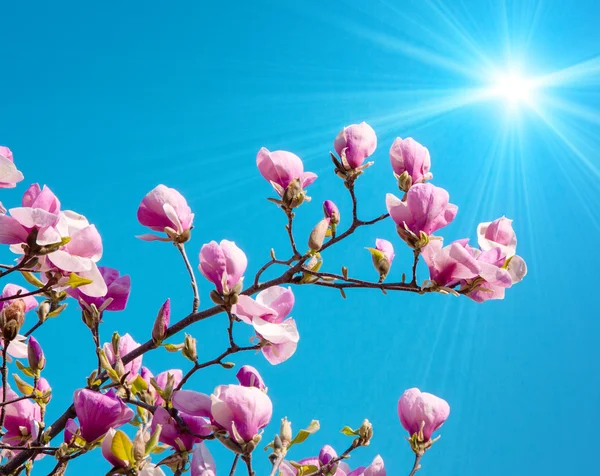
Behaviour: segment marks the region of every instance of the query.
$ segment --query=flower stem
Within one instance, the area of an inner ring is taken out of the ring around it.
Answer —
[[[414,476],[419,469],[421,468],[420,464],[420,460],[422,456],[422,454],[418,454],[418,452],[415,457],[415,461],[412,469],[409,475],[410,476]]]
[[[194,272],[185,250],[185,247],[183,243],[176,243],[176,247],[177,247],[184,261],[187,270],[190,276],[193,293],[194,297],[193,298],[192,313],[196,313],[199,307],[200,300],[199,295],[198,288]]]

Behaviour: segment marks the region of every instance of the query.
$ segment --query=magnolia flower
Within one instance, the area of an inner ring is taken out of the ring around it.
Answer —
[[[503,267],[506,261],[505,256],[500,248],[494,248],[483,252],[473,248],[469,248],[470,253],[474,256],[479,267],[479,276],[483,281],[479,282],[473,291],[471,291],[466,295],[477,302],[482,302],[494,299],[503,299],[505,295],[505,289],[512,286],[512,277],[508,270]],[[469,284],[468,280],[465,284]]]
[[[299,464],[305,466],[313,466],[319,469],[329,464],[332,460],[338,456],[335,450],[330,445],[324,445],[320,451],[318,457],[313,457],[305,458],[297,462]],[[346,476],[351,472],[349,465],[342,461],[331,465],[330,471],[323,474],[331,474],[331,476]],[[280,469],[282,476],[296,476],[299,472],[287,461],[285,461],[281,464]],[[305,474],[308,476],[315,473],[307,472]]]
[[[183,377],[183,373],[181,369],[169,369],[171,370],[164,371],[158,374],[155,379],[156,384],[162,389],[166,389],[169,378],[171,375],[172,383],[171,382],[172,388],[176,388],[179,384]],[[159,395],[157,393],[155,403],[157,405],[164,405],[165,403],[164,399]]]
[[[422,249],[422,255],[429,268],[430,274],[430,279],[440,286],[452,287],[461,280],[473,279],[479,275],[480,271],[480,267],[477,261],[466,248],[466,240],[454,242],[445,247],[442,247],[442,240],[431,240],[428,245]]]
[[[90,307],[93,303],[99,311],[120,311],[125,310],[130,293],[131,287],[130,275],[120,276],[118,269],[100,266],[98,270],[107,287],[107,291],[105,295],[100,297],[95,297],[89,296],[82,292],[79,288],[71,289],[67,289],[67,293],[79,302],[83,301],[85,304],[80,305],[84,309],[86,304]]]
[[[132,337],[127,333],[119,338],[119,358],[123,357],[140,346],[140,344],[134,341]],[[141,367],[143,356],[142,354],[123,366],[126,374],[128,372],[127,380],[131,381],[135,379]],[[111,365],[115,364],[117,360],[113,347],[112,342],[104,344],[103,348],[107,358]]]
[[[423,392],[416,388],[411,388],[403,393],[398,402],[398,413],[402,425],[408,432],[410,436],[417,434],[422,430],[423,441],[426,442],[430,440],[434,431],[440,428],[450,414],[450,407],[446,401],[432,394]]]
[[[188,432],[183,430],[177,422],[164,407],[159,406],[154,413],[151,429],[153,434],[156,430],[156,425],[160,424],[162,427],[159,438],[159,441],[181,451],[190,451],[196,443],[202,440],[199,436],[192,435]],[[189,430],[197,435],[206,436],[212,433],[212,429],[209,421],[202,417],[190,415],[182,411],[178,415],[183,421]]]
[[[14,245],[19,245],[12,251],[22,253],[21,244],[27,242],[30,234],[35,228],[36,232],[35,241],[40,246],[61,243],[61,236],[56,227],[60,219],[60,202],[48,187],[40,188],[39,184],[35,183],[28,188],[22,198],[22,206],[10,209],[10,215],[0,214],[0,243]]]
[[[373,154],[377,146],[377,137],[372,127],[365,122],[358,124],[353,124],[343,128],[337,136],[334,142],[334,148],[341,159],[343,167],[347,170],[356,169],[362,166],[365,159]]]
[[[252,441],[257,434],[270,422],[272,414],[272,402],[265,392],[255,387],[247,387],[240,385],[222,385],[217,387],[211,396],[192,391],[184,390],[175,392],[173,396],[173,406],[178,410],[188,414],[200,417],[210,416],[214,425],[227,431],[231,439],[240,445]]]
[[[458,210],[457,206],[449,203],[449,196],[447,191],[431,184],[427,183],[414,185],[407,193],[405,202],[391,194],[386,194],[386,206],[391,217],[397,225],[399,235],[410,244],[411,237],[421,238],[422,234],[429,236],[441,228],[452,222]]]
[[[347,476],[386,476],[386,471],[385,467],[384,462],[380,455],[377,455],[372,462],[368,467],[362,467],[358,468],[353,471],[349,472]]]
[[[517,243],[516,235],[512,227],[512,220],[505,217],[501,217],[491,222],[480,223],[477,229],[479,245],[482,251],[487,251],[496,248],[500,248],[506,257],[511,257],[515,255]]]
[[[43,370],[45,366],[46,361],[43,350],[39,343],[34,336],[30,336],[28,346],[28,362],[29,366],[34,372]]]
[[[216,465],[214,460],[205,443],[201,442],[196,445],[193,454],[190,470],[191,472],[191,476],[216,476]]]
[[[393,143],[390,149],[390,156],[391,164],[395,174],[399,181],[401,189],[406,192],[410,189],[412,185],[425,182],[433,177],[429,171],[430,167],[430,155],[428,149],[410,137],[406,139],[402,139],[398,137]]]
[[[7,404],[5,408],[5,414],[4,427],[6,432],[0,441],[4,444],[11,446],[20,446],[26,443],[34,440],[38,437],[41,419],[41,410],[38,404],[29,399],[25,399],[16,402]],[[6,399],[1,401],[11,401],[19,397],[7,384],[6,391]],[[3,393],[1,386],[0,388],[0,399]]]
[[[9,283],[5,285],[0,296],[5,301],[0,301],[0,311],[7,306],[12,302],[17,299],[21,299],[25,304],[25,312],[31,311],[37,307],[38,303],[35,297],[31,296],[19,297],[19,295],[29,293],[27,289],[18,285]],[[14,299],[6,299],[6,298],[13,297],[14,295]]]
[[[167,237],[163,237],[151,234],[145,234],[137,237],[145,241],[173,241],[182,243],[189,240],[194,216],[184,197],[176,190],[160,184],[146,195],[142,201],[137,212],[137,217],[140,224],[149,228],[154,231],[166,233]]]
[[[261,390],[266,391],[266,387],[262,378],[260,374],[257,369],[249,365],[243,365],[237,373],[236,377],[242,386],[259,388]]]
[[[261,348],[262,353],[271,364],[276,365],[288,359],[295,353],[299,337],[295,320],[291,318],[286,319],[294,306],[294,295],[290,288],[286,288],[279,286],[274,286],[258,293],[256,300],[244,295],[240,295],[237,304],[233,307],[233,312],[241,320],[253,326],[259,338],[268,343]]]
[[[87,389],[79,389],[74,392],[74,403],[75,411],[79,420],[81,434],[82,438],[88,442],[93,442],[107,433],[110,428],[117,428],[127,423],[132,419],[134,415],[133,411],[124,404],[115,394],[112,390],[105,394]],[[74,429],[71,425],[70,434]]]
[[[317,175],[311,172],[304,172],[304,165],[301,159],[293,153],[281,150],[271,152],[264,147],[259,150],[256,158],[256,162],[260,173],[273,187],[280,197],[283,197],[290,186],[297,188],[293,193],[303,195],[302,200],[306,199],[303,190],[316,180]]]
[[[14,188],[18,182],[22,181],[24,177],[22,173],[15,166],[12,152],[8,147],[0,146],[0,188]]]
[[[240,292],[244,273],[248,264],[246,256],[242,250],[236,246],[233,241],[223,240],[219,243],[213,241],[202,246],[199,256],[200,263],[199,268],[204,277],[213,283],[220,294],[227,295],[233,292]]]

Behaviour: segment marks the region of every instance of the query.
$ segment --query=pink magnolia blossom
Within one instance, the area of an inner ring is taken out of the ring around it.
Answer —
[[[29,292],[27,289],[18,285],[9,283],[5,285],[0,296],[3,300],[4,299],[14,296],[16,300],[17,299],[22,299],[25,304],[25,312],[31,311],[37,307],[38,303],[34,296],[18,297],[20,293],[21,294],[25,294]],[[4,301],[0,301],[0,311],[11,303],[14,299],[9,299]]]
[[[120,337],[119,342],[119,357],[123,357],[141,345],[135,341],[128,333]],[[141,355],[130,362],[124,365],[125,372],[130,372],[126,380],[130,381],[134,380],[139,372],[141,367],[143,355]],[[114,365],[117,359],[113,350],[112,343],[104,343],[103,349],[109,362]]]
[[[428,245],[422,249],[422,255],[429,268],[430,274],[430,279],[440,286],[445,286],[452,287],[461,280],[473,279],[479,275],[480,271],[480,267],[477,261],[466,248],[466,241],[456,241],[445,247],[442,247],[442,240],[431,240]]]
[[[379,273],[381,282],[385,279],[391,267],[395,254],[392,243],[384,239],[380,239],[376,239],[376,244],[375,248],[367,248],[370,252],[372,256],[372,260],[375,268]]]
[[[78,301],[82,301],[89,306],[93,304],[101,311],[120,311],[125,310],[130,293],[131,285],[130,275],[120,276],[118,269],[100,266],[98,269],[107,287],[107,293],[101,297],[91,297],[80,291],[80,288],[71,289],[67,289],[67,293]]]
[[[489,300],[500,299],[504,298],[506,288],[512,287],[512,278],[508,270],[504,268],[506,258],[502,250],[498,247],[483,252],[479,250],[471,248],[469,250],[476,260],[480,268],[479,276],[484,279],[475,289],[467,294],[473,300],[480,303]]]
[[[343,165],[347,170],[356,169],[363,165],[364,160],[373,154],[377,146],[377,137],[375,132],[369,124],[363,122],[359,124],[353,124],[343,128],[337,136],[334,142],[334,148],[341,159]]]
[[[411,388],[403,393],[398,402],[398,413],[402,425],[408,432],[410,436],[420,431],[422,426],[424,440],[429,441],[435,431],[441,427],[448,417],[450,413],[450,407],[446,401],[436,396],[429,393],[423,392],[416,388]]]
[[[123,403],[115,394],[112,390],[105,394],[95,391],[87,389],[79,389],[74,392],[74,405],[76,413],[80,423],[81,436],[88,442],[92,442],[103,436],[108,432],[110,428],[117,428],[129,422],[134,417],[134,412]],[[70,432],[72,433],[74,429],[71,425]]]
[[[326,445],[322,447],[318,456],[301,459],[298,463],[302,465],[313,466],[317,468],[321,468],[329,463],[338,456],[336,451],[330,445]],[[335,466],[335,472],[325,473],[334,476],[346,476],[351,472],[349,465],[342,461]],[[280,466],[280,470],[283,476],[296,476],[298,473],[297,469],[292,466],[288,461],[284,461]],[[304,473],[308,475],[314,473]]]
[[[164,390],[166,388],[169,376],[171,374],[173,381],[173,387],[176,388],[181,381],[183,377],[183,373],[181,369],[169,369],[171,370],[164,371],[160,373],[156,376],[155,380],[159,387]],[[159,395],[157,393],[155,403],[157,405],[164,405],[165,403],[164,399]]]
[[[0,188],[14,188],[18,182],[22,181],[24,177],[22,173],[15,166],[12,152],[8,147],[0,146]]]
[[[211,396],[192,391],[183,390],[175,392],[173,396],[173,406],[180,411],[200,417],[210,416],[214,425],[227,431],[232,439],[240,444],[251,441],[271,420],[272,412],[272,402],[265,392],[255,387],[248,387],[240,385],[222,385],[217,387]]]
[[[159,438],[159,441],[181,451],[190,451],[196,443],[200,442],[201,438],[183,430],[177,422],[164,407],[158,406],[155,411],[152,420],[152,432],[156,432],[156,425],[160,424],[162,428]],[[203,417],[190,415],[182,411],[178,415],[190,430],[197,435],[206,436],[212,432],[210,422]]]
[[[148,193],[142,201],[138,209],[137,216],[139,223],[154,231],[167,233],[166,237],[157,236],[152,234],[146,234],[137,237],[146,241],[170,241],[174,239],[183,241],[187,241],[192,225],[194,216],[184,197],[176,190],[160,184]]]
[[[292,318],[286,319],[294,306],[294,295],[290,288],[286,288],[279,286],[274,286],[258,293],[256,300],[241,294],[233,311],[243,322],[253,325],[258,337],[269,343],[261,348],[262,353],[271,364],[276,365],[288,359],[295,353],[299,339],[296,323]]]
[[[390,156],[391,164],[395,174],[399,178],[405,172],[411,179],[410,184],[412,185],[425,182],[433,177],[429,171],[431,166],[430,159],[430,155],[428,149],[410,137],[405,139],[398,138],[393,143],[390,149]],[[405,188],[409,189],[410,185]]]
[[[380,455],[377,455],[369,466],[363,467],[358,468],[353,471],[349,472],[347,476],[386,476],[386,471],[385,467],[384,462]]]
[[[220,294],[228,295],[235,290],[236,286],[241,289],[243,275],[246,270],[248,262],[245,253],[231,241],[223,240],[219,243],[213,241],[202,246],[199,256],[200,263],[199,268],[204,277],[213,283]]]
[[[423,231],[426,235],[431,235],[438,230],[452,222],[458,210],[457,206],[449,203],[449,196],[447,191],[429,183],[413,185],[407,193],[406,201],[401,200],[392,194],[386,194],[386,205],[391,217],[401,231],[405,227],[417,236]]]
[[[512,220],[505,217],[501,217],[491,222],[480,223],[477,229],[479,245],[482,251],[488,251],[494,248],[500,248],[506,257],[513,257],[516,251],[517,241],[516,235],[512,227]]]
[[[26,399],[6,405],[4,425],[6,432],[0,441],[4,444],[11,446],[19,446],[36,439],[38,435],[41,419],[41,410],[38,404],[29,399]],[[6,402],[16,399],[18,396],[7,384],[6,393]],[[2,395],[2,389],[0,386],[0,399]]]
[[[302,189],[306,188],[316,180],[317,175],[311,172],[304,172],[304,165],[300,157],[290,152],[281,150],[271,152],[263,146],[257,154],[256,161],[259,171],[264,178],[269,181],[277,193],[282,196],[291,182],[297,179]]]
[[[14,245],[18,245],[16,252],[22,252],[20,244],[25,243],[32,230],[37,229],[36,243],[40,246],[59,243],[62,237],[56,228],[60,219],[60,202],[48,187],[40,188],[39,184],[33,183],[25,192],[22,198],[22,206],[10,209],[10,215],[0,214],[0,243]]]
[[[190,471],[191,471],[191,476],[216,476],[216,464],[207,446],[204,442],[199,442],[196,446],[193,453]]]
[[[237,373],[236,377],[242,386],[259,388],[261,390],[266,391],[266,387],[264,382],[260,374],[257,369],[249,365],[243,365]]]

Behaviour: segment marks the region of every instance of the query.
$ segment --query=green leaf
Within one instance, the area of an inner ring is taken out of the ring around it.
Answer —
[[[348,426],[344,426],[340,432],[347,436],[359,436],[359,434],[358,430],[353,430]]]
[[[30,284],[37,287],[37,288],[41,288],[45,285],[32,273],[24,271],[20,271],[26,281]]]
[[[158,446],[159,442],[159,439],[162,428],[161,424],[157,424],[154,432],[149,440],[146,444],[145,451],[146,455],[148,455],[155,452],[156,449],[160,447]]]
[[[133,460],[132,456],[132,452],[133,446],[131,442],[125,433],[121,430],[117,430],[113,437],[111,447],[111,451],[114,456],[123,461],[128,462]]]
[[[66,303],[64,304],[62,304],[52,311],[45,317],[47,318],[52,318],[56,317],[66,309],[67,305]]]
[[[29,377],[34,377],[34,374],[32,370],[28,367],[22,364],[19,360],[15,360],[15,363],[19,370],[24,374]]]
[[[308,427],[299,431],[294,438],[289,444],[288,449],[295,444],[299,444],[303,442],[312,434],[316,433],[320,429],[320,425],[318,420],[312,420]]]
[[[297,470],[299,476],[304,475],[308,475],[319,472],[319,468],[315,465],[301,464],[291,461],[290,460],[290,464]]]
[[[381,251],[374,248],[366,248],[375,258],[378,261],[382,259],[385,255]]]
[[[183,344],[163,344],[163,347],[169,352],[178,352],[183,348]]]
[[[72,272],[69,277],[68,281],[65,284],[69,286],[74,289],[79,287],[93,283],[93,281],[89,279],[84,278]]]
[[[137,375],[133,382],[131,384],[132,390],[134,394],[137,394],[148,389],[148,385],[146,381],[139,375]]]
[[[17,374],[13,374],[13,377],[18,388],[20,392],[24,395],[30,395],[33,393],[34,387],[26,382]]]

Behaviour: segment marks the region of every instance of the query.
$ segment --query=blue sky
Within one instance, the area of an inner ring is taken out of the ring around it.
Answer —
[[[127,311],[106,316],[102,331],[106,341],[113,330],[130,333],[140,342],[147,340],[156,311],[167,297],[172,297],[175,317],[187,314],[191,298],[184,268],[172,245],[137,241],[136,209],[143,195],[160,182],[183,192],[197,216],[189,252],[195,265],[201,244],[214,239],[233,239],[249,256],[249,277],[267,260],[272,246],[280,257],[287,253],[283,214],[264,199],[273,193],[254,167],[259,147],[294,151],[319,178],[309,189],[314,201],[298,210],[298,242],[303,243],[321,214],[320,202],[331,198],[341,207],[343,228],[350,215],[349,200],[327,157],[335,136],[343,125],[367,120],[380,137],[374,165],[357,183],[361,214],[367,219],[385,211],[384,193],[396,191],[387,152],[395,136],[412,136],[430,149],[435,184],[446,188],[459,210],[456,220],[442,232],[446,240],[476,236],[476,224],[505,215],[513,219],[519,239],[518,253],[528,261],[530,275],[501,301],[479,305],[461,298],[355,291],[344,301],[335,290],[297,288],[294,314],[302,337],[295,356],[274,368],[260,355],[246,355],[235,362],[255,365],[263,374],[276,410],[264,438],[271,439],[284,415],[299,429],[313,418],[321,420],[322,431],[289,454],[292,460],[315,454],[325,442],[342,451],[350,442],[338,429],[369,418],[376,428],[373,444],[352,456],[352,465],[367,463],[379,452],[392,475],[408,474],[413,458],[396,414],[397,399],[406,388],[416,386],[445,398],[452,408],[440,440],[424,458],[421,475],[592,474],[597,466],[594,441],[581,431],[600,424],[600,385],[597,380],[599,317],[595,297],[600,195],[598,191],[600,42],[597,20],[600,7],[593,1],[422,2],[384,1],[233,2],[151,2],[2,5],[0,144],[10,146],[27,182],[48,183],[66,208],[85,214],[99,228],[105,242],[102,263],[132,275],[133,291]],[[43,326],[37,334],[48,356],[46,376],[56,390],[48,419],[60,414],[95,363],[91,339],[72,303],[67,313]],[[411,256],[387,221],[365,230],[327,252],[324,269],[336,272],[345,263],[353,276],[375,279],[367,250],[378,236],[394,241],[398,250],[391,277],[409,270]],[[528,102],[510,106],[504,96],[490,97],[499,73],[510,71],[538,80]],[[225,320],[218,317],[190,329],[207,361],[225,346]],[[234,372],[214,369],[193,378],[191,388],[210,393],[216,384],[234,382]],[[103,474],[109,468],[98,453],[72,463],[68,474]],[[183,359],[158,350],[143,360],[154,372],[186,365]],[[220,474],[229,469],[230,455],[212,443]],[[25,186],[0,194],[5,207],[15,206]],[[266,474],[267,454],[255,453],[257,475]],[[209,284],[199,277],[203,307],[209,306]]]

